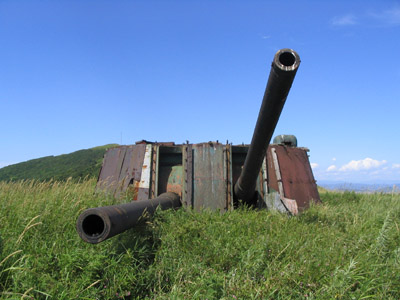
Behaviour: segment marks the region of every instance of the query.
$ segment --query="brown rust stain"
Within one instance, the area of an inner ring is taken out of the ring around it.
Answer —
[[[167,186],[167,192],[173,192],[179,195],[180,196],[182,196],[182,185],[180,184],[172,184],[168,183]]]
[[[314,179],[306,150],[302,148],[295,148],[278,145],[273,145],[277,154],[282,180],[284,195],[280,195],[283,197],[296,200],[299,212],[309,207],[311,202],[319,203],[321,202],[317,188],[316,182]],[[271,187],[278,191],[276,177],[272,178],[275,172],[269,172],[270,178],[276,182],[270,182]],[[270,162],[267,163],[270,169]]]
[[[140,182],[135,180],[134,179],[133,184],[128,185],[127,191],[129,198],[135,201],[138,200],[138,195]]]

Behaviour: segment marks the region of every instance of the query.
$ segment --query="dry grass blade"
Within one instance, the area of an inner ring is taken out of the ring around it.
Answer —
[[[32,292],[33,288],[30,288],[26,291],[25,291],[23,295],[22,295],[20,299],[22,300],[23,299],[26,297],[28,297],[32,299],[33,298],[28,295],[31,290]]]
[[[78,294],[78,295],[82,293],[91,288],[100,282],[102,281],[100,280],[98,280],[94,282],[87,287]]]
[[[28,223],[23,231],[18,238],[16,243],[17,245],[22,241],[23,237],[27,231],[31,228],[35,226],[43,224],[41,223],[43,222],[38,222],[34,224],[30,224],[34,221],[39,217],[41,216],[39,215],[36,216],[30,220],[30,222]]]
[[[0,266],[5,262],[11,257],[23,251],[21,250],[17,250],[10,254],[6,257],[0,262]]]

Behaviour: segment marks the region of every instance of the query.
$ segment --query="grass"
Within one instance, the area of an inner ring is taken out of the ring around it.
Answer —
[[[400,194],[366,194],[322,192],[323,205],[312,207],[300,216],[291,218],[277,213],[243,208],[224,214],[206,211],[199,213],[184,210],[161,211],[147,223],[97,245],[89,245],[80,240],[75,230],[76,218],[84,208],[112,204],[116,201],[93,193],[95,180],[90,179],[79,182],[43,182],[29,181],[0,183],[0,299],[400,299]]]

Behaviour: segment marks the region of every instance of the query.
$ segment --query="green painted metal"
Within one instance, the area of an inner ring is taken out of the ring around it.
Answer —
[[[167,192],[173,192],[181,196],[182,194],[182,189],[184,173],[183,173],[182,150],[182,146],[168,147],[163,146],[159,148],[158,180],[158,195]]]
[[[293,135],[277,135],[279,136],[275,136],[273,140],[273,144],[278,144],[285,145],[291,147],[297,147],[297,138]]]

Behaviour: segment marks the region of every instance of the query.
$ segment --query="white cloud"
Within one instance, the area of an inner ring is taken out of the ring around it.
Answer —
[[[397,183],[400,182],[400,162],[392,162],[384,160],[378,160],[369,158],[358,160],[352,160],[345,164],[341,164],[336,162],[332,162],[325,166],[319,165],[317,169],[313,169],[313,173],[317,181],[327,181],[358,182],[378,183],[383,182]],[[330,159],[328,158],[328,164]],[[341,161],[341,158],[337,159]]]
[[[354,171],[367,170],[380,167],[382,165],[387,163],[387,161],[385,160],[380,161],[372,159],[373,158],[366,158],[362,160],[353,160],[351,161],[347,164],[342,166],[339,170],[340,171]]]
[[[328,167],[326,171],[329,172],[334,171],[338,168],[334,165],[332,165]]]
[[[318,168],[319,165],[316,163],[310,163],[312,169],[314,169]]]
[[[336,161],[336,157],[334,157],[333,156],[332,161]]]
[[[262,35],[261,38],[264,39],[268,39],[272,37],[269,35]]]
[[[369,28],[374,27],[378,27],[387,26],[391,27],[400,25],[400,6],[399,4],[389,9],[384,10],[366,11],[362,12],[362,11],[357,12],[357,14],[348,14],[336,16],[331,19],[331,25],[337,27],[344,27],[356,25],[361,25],[365,26]]]
[[[357,24],[357,20],[355,16],[351,14],[346,14],[348,15],[341,16],[337,16],[332,19],[331,24],[334,26],[346,26],[353,25]]]
[[[400,25],[400,7],[394,7],[394,8],[387,10],[379,12],[376,12],[370,13],[370,16],[380,22],[387,25]]]

